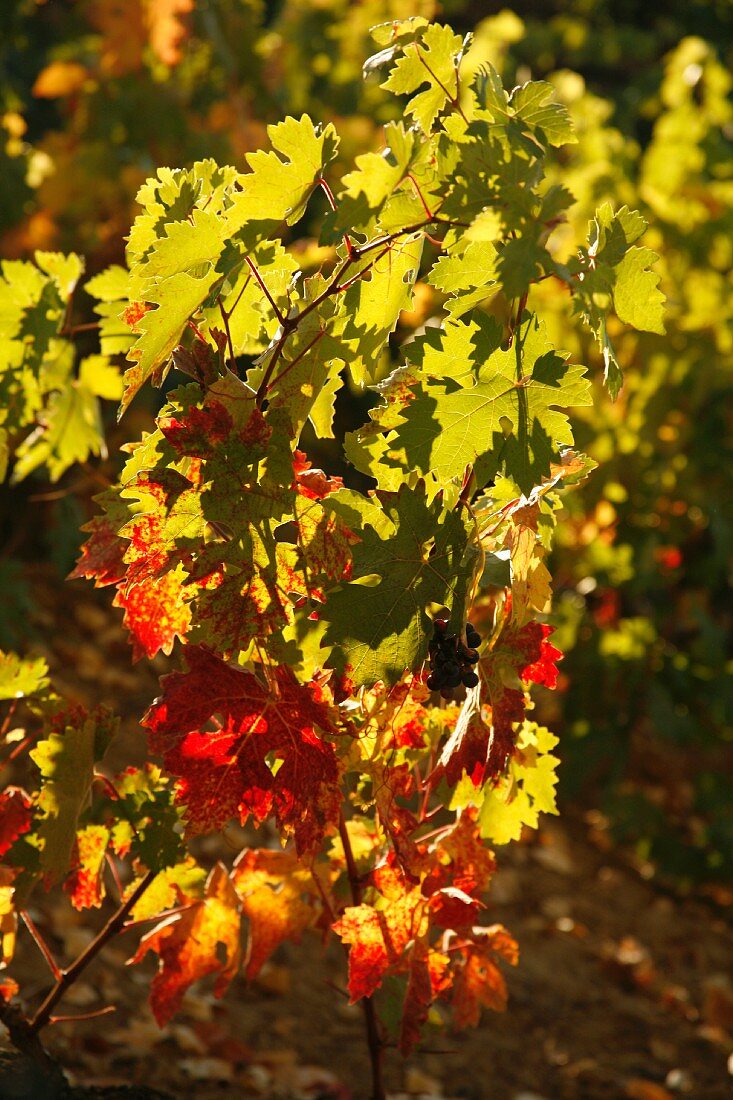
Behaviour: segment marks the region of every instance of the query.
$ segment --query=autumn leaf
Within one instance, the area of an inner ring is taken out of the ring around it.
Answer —
[[[90,78],[90,72],[79,62],[58,60],[50,63],[39,73],[33,85],[31,93],[34,97],[51,99],[69,96],[82,90]]]
[[[451,999],[455,1027],[461,1028],[478,1025],[482,1006],[501,1012],[506,1009],[507,991],[505,979],[498,965],[499,957],[514,966],[518,960],[518,950],[516,942],[500,924],[489,927],[474,927],[470,938],[455,938],[450,944],[454,954],[461,959],[456,968]]]
[[[171,67],[177,65],[182,59],[182,45],[188,32],[182,20],[184,16],[193,10],[195,0],[146,0],[145,9],[145,17],[148,28],[150,45],[157,56],[163,63]]]
[[[88,714],[81,708],[74,708],[55,716],[49,736],[39,742],[29,755],[39,769],[43,781],[35,799],[41,821],[36,833],[40,843],[40,863],[47,887],[66,875],[75,841],[79,816],[87,802],[93,779],[94,763],[102,756],[119,722],[102,707]]]
[[[553,628],[533,621],[519,627],[507,618],[492,647],[482,656],[478,666],[481,680],[477,686],[469,690],[452,734],[444,745],[439,764],[451,786],[456,786],[464,771],[476,786],[480,786],[486,777],[496,777],[502,773],[515,750],[517,725],[523,721],[526,709],[524,685],[534,682],[553,688],[557,682],[557,661],[562,658],[561,652],[548,641]]]
[[[11,786],[0,793],[0,859],[12,846],[18,837],[30,830],[32,822],[32,801],[30,797],[22,788]]]
[[[17,931],[17,915],[14,905],[14,891],[13,882],[17,873],[15,869],[0,865],[0,969],[5,968],[14,956]]]
[[[103,876],[106,850],[110,839],[110,831],[106,826],[90,824],[77,832],[71,859],[73,870],[64,883],[64,890],[69,896],[74,907],[78,910],[94,907],[100,907],[105,895]]]
[[[371,905],[363,904],[346,908],[342,917],[331,926],[344,943],[350,945],[348,988],[352,1004],[364,997],[370,997],[380,986],[386,975],[405,968],[403,956],[406,949],[413,940],[426,934],[428,923],[425,903],[417,887],[389,899],[383,907],[378,909]]]
[[[114,606],[124,609],[123,623],[130,633],[133,647],[133,662],[146,657],[151,660],[159,651],[170,655],[177,638],[185,640],[190,628],[191,616],[182,571],[176,570],[167,573],[158,579],[142,581],[128,590],[121,584],[113,602]]]
[[[441,952],[427,946],[424,941],[417,941],[410,952],[408,981],[403,1006],[399,1037],[399,1049],[404,1057],[408,1056],[419,1040],[422,1026],[427,1020],[431,1004],[446,993],[452,983],[449,957]]]
[[[281,828],[293,834],[299,854],[315,849],[326,831],[337,823],[340,803],[339,768],[333,745],[322,737],[337,733],[322,688],[315,682],[301,686],[284,667],[276,670],[273,690],[266,689],[253,674],[233,668],[204,648],[190,645],[185,649],[189,672],[165,676],[163,695],[152,705],[143,722],[151,731],[151,748],[163,754],[167,770],[177,778],[178,798],[184,805],[189,829],[193,832],[215,831],[235,816],[244,824],[251,815],[257,824],[272,813]]]
[[[241,902],[242,911],[249,921],[249,934],[244,977],[252,981],[280,943],[287,941],[299,942],[303,931],[314,924],[321,909],[321,897],[314,878],[314,873],[291,852],[263,849],[244,849],[236,860],[232,873],[232,882]]]
[[[0,1001],[7,1003],[15,996],[19,993],[19,988],[18,983],[13,979],[7,976],[0,979]]]
[[[159,954],[159,969],[152,983],[150,1001],[154,1016],[162,1028],[179,1009],[186,991],[192,983],[210,974],[217,974],[214,990],[215,996],[222,997],[241,965],[239,900],[225,867],[219,862],[212,870],[207,881],[204,897],[180,913],[168,917],[143,937],[136,953],[129,963],[139,963],[150,950]]]

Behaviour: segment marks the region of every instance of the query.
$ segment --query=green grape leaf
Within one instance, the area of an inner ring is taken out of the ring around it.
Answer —
[[[404,485],[397,494],[378,493],[383,511],[394,526],[394,532],[384,538],[368,521],[360,532],[361,542],[354,546],[351,581],[329,595],[322,615],[329,623],[324,642],[333,647],[330,663],[356,684],[371,684],[380,679],[389,685],[397,682],[406,669],[417,670],[425,659],[431,625],[426,609],[431,602],[449,607],[456,630],[461,624],[473,566],[467,551],[473,528],[468,516],[445,510],[439,500],[427,502],[424,486],[415,490]]]
[[[475,464],[478,483],[483,484],[501,469],[513,478],[525,494],[550,473],[550,464],[561,448],[574,442],[568,418],[560,409],[592,403],[584,367],[570,364],[549,345],[543,324],[533,315],[526,314],[510,348],[499,347],[500,331],[493,319],[481,318],[451,333],[454,343],[475,343],[462,365],[451,344],[446,348],[444,377],[429,378],[415,388],[413,399],[406,403],[400,424],[386,436],[385,445],[390,456],[405,468],[433,474],[441,481],[462,477],[467,466]]]
[[[56,252],[47,252],[36,250],[34,259],[37,265],[55,284],[62,299],[67,300],[73,292],[84,270],[84,262],[81,257],[73,253],[67,255]]]
[[[356,157],[356,168],[345,175],[342,181],[342,189],[339,194],[336,221],[339,226],[345,229],[365,226],[372,218],[377,218],[384,206],[408,174],[414,171],[425,155],[425,147],[415,130],[408,130],[400,123],[390,122],[385,128],[385,147],[381,153],[368,152]]]
[[[612,305],[620,320],[643,331],[664,333],[663,312],[664,296],[658,288],[659,278],[651,266],[659,257],[648,248],[634,245],[646,229],[647,223],[641,214],[624,206],[615,213],[608,202],[598,209],[589,229],[588,248],[581,250],[579,261],[571,270],[574,307],[593,331],[603,356],[605,369],[604,376],[611,397],[615,400],[622,386],[622,372],[607,332],[606,317]]]
[[[551,146],[559,146],[577,141],[568,111],[564,104],[551,102],[556,90],[546,81],[528,82],[515,89],[511,98],[511,106],[517,118],[534,131],[541,130]]]
[[[128,353],[128,359],[134,364],[125,371],[125,388],[120,408],[120,417],[148,378],[162,371],[169,360],[187,322],[201,307],[210,289],[220,276],[214,268],[199,278],[184,272],[180,272],[172,277],[149,286],[146,291],[146,301],[157,307],[144,313],[136,323],[138,338]]]
[[[92,455],[106,456],[106,445],[98,397],[118,401],[122,391],[122,381],[118,371],[105,356],[96,355],[85,358],[80,365],[78,379],[67,381],[64,388],[51,394],[41,416],[41,423],[17,448],[13,482],[18,483],[37,467],[46,464],[51,481],[56,481],[74,462],[84,462]]]
[[[526,721],[518,736],[516,750],[509,763],[507,775],[483,787],[483,798],[478,819],[481,836],[495,844],[505,844],[520,838],[523,825],[537,829],[540,813],[557,814],[556,794],[558,758],[550,753],[559,741],[548,729]]]
[[[39,742],[29,755],[41,772],[42,781],[36,800],[41,822],[37,830],[40,849],[40,867],[49,886],[68,872],[80,814],[87,802],[93,779],[95,761],[101,758],[118,725],[118,721],[101,708],[89,715],[75,710],[55,716],[49,737]]]
[[[294,438],[298,437],[306,421],[313,412],[321,427],[330,433],[335,395],[341,384],[339,373],[346,359],[346,352],[342,344],[332,333],[337,326],[333,321],[334,302],[330,300],[311,310],[292,335],[281,346],[276,339],[247,376],[248,385],[256,392],[267,374],[267,399],[270,410],[279,410],[283,418],[290,422]],[[327,284],[319,274],[305,281],[305,307],[315,300]]]
[[[332,123],[324,127],[315,126],[307,114],[298,119],[289,116],[281,122],[268,126],[268,135],[273,147],[271,151],[258,150],[247,155],[247,160],[252,172],[239,178],[242,191],[235,199],[230,217],[231,224],[251,222],[283,222],[292,225],[302,217],[309,198],[328,166],[335,158],[338,147],[338,138]]]
[[[359,385],[374,381],[379,367],[382,352],[402,310],[410,308],[414,284],[419,269],[423,246],[423,234],[416,234],[393,244],[372,265],[368,276],[356,281],[346,291],[343,298],[342,323],[335,326],[334,330],[347,350],[347,359],[353,380]]]
[[[48,686],[48,666],[43,658],[22,658],[14,653],[0,651],[0,700],[12,700],[34,695],[44,691]]]
[[[446,253],[433,265],[428,279],[429,283],[450,296],[445,305],[446,310],[453,318],[458,318],[493,294],[498,287],[497,272],[497,249],[491,241],[468,241],[461,239],[458,247]]]
[[[450,27],[432,24],[425,31],[419,40],[406,44],[388,79],[381,87],[398,94],[418,92],[407,104],[404,112],[413,117],[424,132],[429,133],[438,115],[449,103],[453,103],[458,93],[457,62],[463,48],[463,40]],[[426,89],[417,91],[427,85]]]

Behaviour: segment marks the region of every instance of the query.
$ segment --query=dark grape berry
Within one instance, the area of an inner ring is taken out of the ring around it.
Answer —
[[[479,680],[473,668],[479,660],[478,646],[481,642],[481,636],[471,623],[466,624],[465,632],[458,634],[449,632],[449,619],[441,617],[433,620],[434,632],[428,645],[429,663],[430,670],[425,683],[431,691],[439,691],[443,699],[453,699],[456,690],[462,686],[475,687]]]

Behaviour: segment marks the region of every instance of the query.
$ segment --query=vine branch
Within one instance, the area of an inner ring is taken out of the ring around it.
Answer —
[[[156,872],[148,871],[129,896],[119,907],[96,936],[68,969],[60,971],[58,979],[28,1024],[28,1035],[34,1037],[49,1023],[54,1008],[88,965],[115,934],[122,930],[128,915],[156,877]]]

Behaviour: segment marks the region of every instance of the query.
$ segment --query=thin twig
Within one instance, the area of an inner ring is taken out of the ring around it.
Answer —
[[[247,264],[268,301],[280,325],[284,328],[286,327],[286,320],[265,284],[256,266],[249,256],[245,258]]]
[[[5,736],[10,728],[10,724],[13,718],[19,703],[19,698],[13,698],[9,705],[7,713],[0,727],[0,738],[4,739]]]
[[[298,354],[292,361],[288,363],[278,375],[272,380],[271,385],[274,385],[282,380],[303,358],[325,334],[325,329],[320,329],[309,343]]]
[[[46,942],[27,911],[22,909],[20,915],[27,928],[53,974],[54,980],[58,981],[61,976],[61,970],[54,958]]]
[[[217,301],[224,325],[227,340],[230,359],[231,363],[232,371],[236,370],[235,356],[233,342],[230,329],[229,320],[231,313],[226,311],[222,301],[221,296],[217,296]]]
[[[74,336],[80,333],[99,330],[101,326],[101,322],[89,322],[73,325],[66,325],[59,330],[58,335],[62,337]]]
[[[106,851],[105,856],[105,860],[116,888],[119,900],[121,901],[124,895],[124,889],[119,874],[118,870],[110,853]]]
[[[428,206],[422,193],[421,189],[412,173],[408,173],[405,178],[411,182],[424,209],[429,220],[432,221],[434,217],[432,212]]]
[[[102,1008],[79,1014],[68,1014],[55,1016],[51,1016],[49,1020],[49,1025],[53,1025],[58,1023],[86,1021],[108,1015],[117,1011],[116,1005],[109,1005]]]
[[[156,877],[155,871],[149,871],[90,943],[67,970],[62,970],[59,978],[48,994],[31,1020],[29,1026],[29,1034],[35,1037],[48,1023],[54,1008],[88,965],[112,937],[122,929],[128,915]]]

